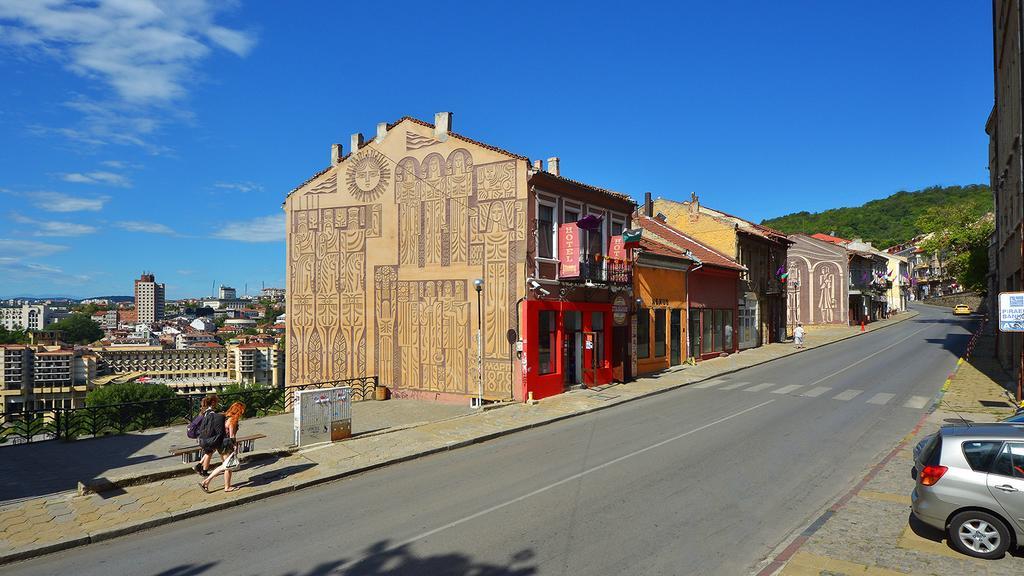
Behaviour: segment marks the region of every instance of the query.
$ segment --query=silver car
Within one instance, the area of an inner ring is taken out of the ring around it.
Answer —
[[[969,425],[944,426],[917,447],[912,474],[916,481],[912,496],[913,515],[924,523],[946,532],[952,546],[965,554],[986,559],[1001,558],[1011,545],[1024,545],[1024,424],[977,424]]]

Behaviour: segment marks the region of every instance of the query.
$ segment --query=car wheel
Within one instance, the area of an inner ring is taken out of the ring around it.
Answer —
[[[949,541],[955,549],[965,554],[979,558],[988,559],[996,559],[1002,557],[1010,545],[1010,535],[1008,529],[1002,521],[993,515],[984,512],[971,510],[959,513],[953,517],[948,528]]]

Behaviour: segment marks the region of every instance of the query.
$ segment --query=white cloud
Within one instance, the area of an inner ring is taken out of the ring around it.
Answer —
[[[56,212],[99,211],[110,200],[110,196],[79,197],[57,192],[43,191],[38,191],[21,194],[32,199],[36,207],[45,211]]]
[[[255,218],[251,220],[238,222],[228,222],[221,229],[214,233],[214,237],[227,240],[246,242],[279,242],[285,240],[285,219],[283,214]]]
[[[211,47],[220,47],[240,57],[247,56],[257,41],[253,32],[230,29],[214,22],[228,3],[217,0],[97,0],[86,2],[71,0],[51,0],[44,2],[13,0],[0,0],[0,43],[59,61],[71,72],[88,80],[102,82],[114,91],[112,96],[94,100],[78,98],[67,104],[83,113],[82,127],[46,129],[84,142],[132,144],[156,129],[172,104],[186,96],[190,85],[196,81],[196,66],[211,54]]]
[[[233,183],[229,182],[219,182],[214,184],[214,187],[222,189],[233,190],[244,193],[263,190],[262,186],[256,183],[248,181],[238,182]]]
[[[88,225],[60,221],[40,220],[30,218],[16,213],[11,215],[11,219],[17,223],[32,226],[30,233],[35,236],[48,237],[62,237],[79,236],[89,234],[96,232],[96,228]]]
[[[51,255],[66,250],[67,246],[29,240],[15,239],[6,239],[0,238],[0,254],[4,254],[3,260],[8,263],[17,262],[26,259],[39,258]]]
[[[114,223],[114,226],[126,231],[167,235],[174,236],[178,236],[178,233],[166,225],[158,223],[142,221],[122,221]]]
[[[119,187],[128,188],[132,186],[131,181],[126,177],[122,175],[110,172],[102,171],[93,171],[95,172],[81,173],[74,172],[61,174],[61,177],[64,181],[77,183],[98,184],[105,184]]]

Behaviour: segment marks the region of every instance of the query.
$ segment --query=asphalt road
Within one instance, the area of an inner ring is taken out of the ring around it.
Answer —
[[[532,574],[747,574],[789,535],[805,526],[855,482],[920,420],[923,402],[935,396],[968,341],[971,322],[930,307],[920,307],[921,316],[889,328],[736,373],[709,387],[693,386],[485,443],[128,536],[0,568],[2,574],[56,574],[65,575],[158,574],[166,576],[249,574],[310,576],[324,574],[371,575],[386,574],[510,576]]]

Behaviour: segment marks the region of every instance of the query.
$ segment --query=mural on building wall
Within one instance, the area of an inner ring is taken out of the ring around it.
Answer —
[[[394,162],[379,151],[368,148],[348,159],[344,167],[344,186],[337,185],[335,172],[289,203],[289,384],[378,374],[381,384],[399,389],[456,394],[477,393],[476,340],[477,297],[471,278],[483,278],[483,395],[493,398],[511,398],[512,363],[506,332],[516,327],[517,263],[522,260],[525,238],[525,199],[517,197],[525,183],[518,181],[516,160],[478,163],[467,148],[432,151],[421,158],[409,155]],[[336,191],[360,204],[352,206],[320,208],[329,180]],[[437,140],[408,131],[400,143],[407,151],[442,144]],[[367,359],[367,339],[372,350]]]
[[[787,323],[791,326],[798,322],[806,324],[846,323],[847,294],[846,255],[845,249],[801,235],[793,235],[794,246],[789,247],[787,293]]]

